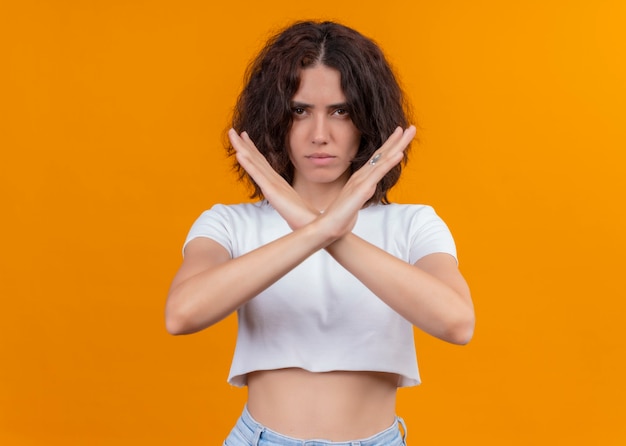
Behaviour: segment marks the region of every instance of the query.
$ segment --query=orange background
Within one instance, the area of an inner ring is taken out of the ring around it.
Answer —
[[[0,1],[0,172],[1,202],[0,444],[6,445],[218,445],[229,431],[245,401],[245,391],[225,384],[234,340],[235,321],[232,317],[198,335],[174,338],[164,332],[163,307],[169,283],[180,262],[182,241],[194,218],[214,203],[243,201],[247,194],[235,181],[219,143],[247,63],[270,32],[300,17],[337,19],[376,39],[386,51],[414,104],[422,131],[408,170],[393,196],[398,201],[431,203],[450,225],[458,245],[462,269],[472,287],[478,319],[474,341],[461,349],[416,333],[424,385],[400,391],[398,412],[407,420],[412,445],[626,444],[624,304],[626,97],[626,3],[622,1],[392,1],[365,3],[361,0],[301,2],[118,1]]]

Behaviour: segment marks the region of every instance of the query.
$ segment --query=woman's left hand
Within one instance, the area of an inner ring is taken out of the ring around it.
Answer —
[[[383,144],[372,156],[368,162],[352,174],[337,196],[324,213],[324,219],[330,222],[330,226],[336,231],[338,238],[351,232],[356,221],[358,213],[374,194],[378,184],[385,175],[395,166],[402,161],[404,152],[416,134],[416,129],[412,125],[405,129],[399,127],[389,136]]]

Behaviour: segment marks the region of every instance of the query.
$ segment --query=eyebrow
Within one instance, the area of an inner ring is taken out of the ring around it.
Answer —
[[[314,105],[296,101],[291,101],[291,107],[298,108],[314,108]],[[341,103],[331,104],[325,107],[328,109],[349,108],[349,107],[348,103],[344,102]]]

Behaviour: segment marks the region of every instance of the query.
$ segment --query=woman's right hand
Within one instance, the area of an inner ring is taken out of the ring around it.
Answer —
[[[293,230],[297,229],[315,220],[319,214],[315,209],[304,201],[286,180],[273,169],[267,160],[259,151],[245,130],[240,135],[233,129],[229,129],[228,136],[236,152],[236,158],[238,162],[262,190],[264,197],[285,220]]]

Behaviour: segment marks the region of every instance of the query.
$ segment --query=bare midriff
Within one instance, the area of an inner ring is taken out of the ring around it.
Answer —
[[[391,426],[395,418],[395,410],[398,375],[380,372],[342,371],[315,373],[296,368],[252,372],[248,376],[248,410],[254,419],[268,428],[284,435],[302,439],[324,439],[330,441],[345,441],[369,437]]]

